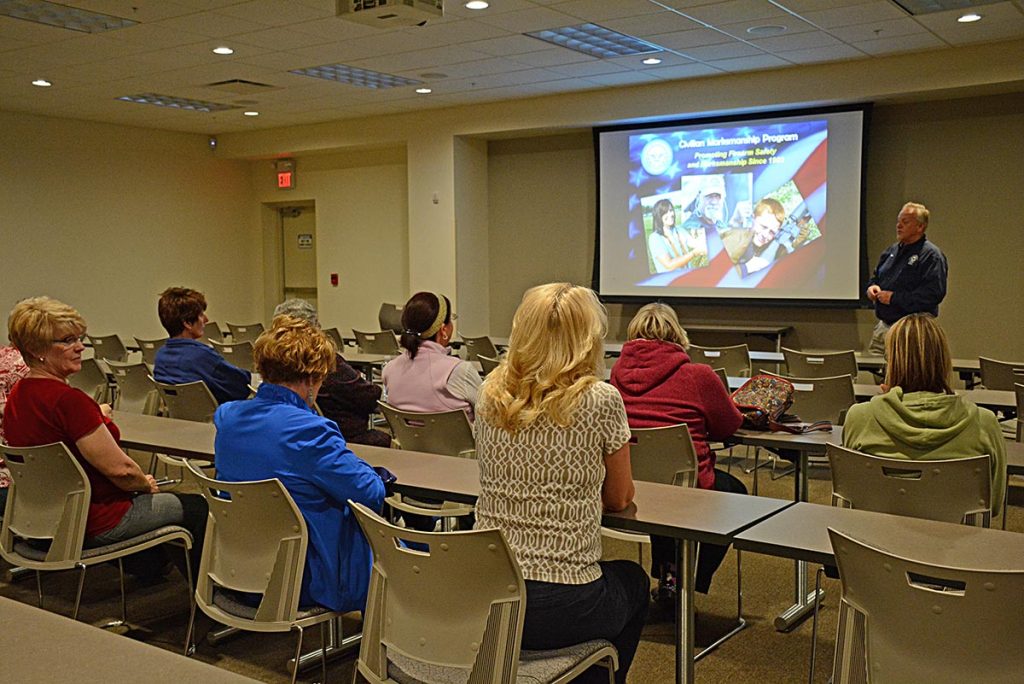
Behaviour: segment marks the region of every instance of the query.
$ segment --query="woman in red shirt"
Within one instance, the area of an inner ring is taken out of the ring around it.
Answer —
[[[152,476],[147,474],[119,447],[120,432],[110,418],[110,405],[101,406],[83,392],[68,385],[67,378],[81,369],[85,321],[75,309],[49,297],[36,297],[20,301],[11,312],[8,322],[8,336],[29,367],[29,373],[16,384],[8,397],[3,418],[5,437],[11,446],[25,447],[63,442],[83,467],[91,484],[91,497],[85,535],[85,547],[100,546],[124,540],[166,525],[177,524],[185,526],[193,535],[192,562],[197,569],[208,509],[202,496],[160,492]],[[126,568],[133,574],[151,579],[165,571],[167,557],[162,547],[135,555]],[[174,553],[170,559],[176,561],[180,554]]]
[[[746,494],[747,490],[743,483],[729,473],[715,468],[715,454],[710,450],[709,441],[719,441],[731,436],[741,425],[742,417],[721,381],[709,365],[692,363],[686,351],[690,342],[673,309],[662,303],[652,303],[641,308],[627,327],[627,341],[611,373],[611,382],[622,395],[630,428],[652,428],[686,423],[698,458],[697,487]],[[707,594],[713,574],[724,558],[727,547],[702,544],[698,558],[695,590]],[[652,537],[652,561],[662,580],[675,572],[669,567],[674,548],[671,539]]]

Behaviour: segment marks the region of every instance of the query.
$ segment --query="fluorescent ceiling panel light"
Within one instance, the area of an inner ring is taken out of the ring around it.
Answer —
[[[634,37],[614,31],[592,23],[585,23],[577,25],[526,33],[525,35],[599,58],[610,58],[663,51],[661,47]]]
[[[153,105],[207,113],[212,112],[237,109],[237,105],[231,105],[199,100],[149,93],[122,96],[116,99],[122,101]]]
[[[375,89],[380,89],[411,85],[421,85],[422,81],[349,66],[342,64],[330,64],[293,70],[289,73],[325,79],[360,87]]]
[[[895,3],[912,15],[918,16],[932,13],[953,10],[968,10],[972,8],[1003,1],[1004,0],[894,0]]]
[[[0,14],[28,21],[86,33],[96,33],[124,28],[138,24],[139,22],[118,17],[84,10],[43,0],[0,0]]]

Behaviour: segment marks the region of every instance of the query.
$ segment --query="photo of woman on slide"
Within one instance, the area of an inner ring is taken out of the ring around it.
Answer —
[[[682,230],[676,226],[676,209],[671,199],[663,198],[655,201],[650,214],[650,230],[647,240],[648,249],[653,273],[663,273],[681,269],[688,266],[707,265],[707,246],[706,235],[702,229],[697,231]]]

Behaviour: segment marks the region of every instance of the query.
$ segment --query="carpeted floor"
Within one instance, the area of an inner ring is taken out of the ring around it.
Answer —
[[[772,619],[793,602],[793,562],[746,552],[742,560],[744,615],[751,626],[696,664],[697,682],[806,682],[811,635],[810,620],[786,634],[774,631]],[[268,683],[288,681],[285,663],[294,651],[294,635],[243,633],[212,647],[202,638],[213,623],[201,616],[198,620],[199,643],[196,658]],[[175,572],[165,584],[141,588],[129,586],[129,621],[137,626],[128,636],[178,652],[183,645],[188,614],[185,582]],[[671,683],[674,679],[674,628],[671,610],[654,603],[629,679],[636,684]],[[736,553],[730,552],[708,596],[697,596],[696,640],[699,648],[729,630],[735,613]],[[117,572],[115,567],[99,567],[88,571],[80,620],[98,624],[115,615],[119,609]],[[819,656],[814,682],[828,682],[833,649],[838,582],[825,579],[826,599],[821,616],[818,649]],[[75,586],[75,573],[48,573],[43,579],[46,609],[70,616]],[[760,471],[760,495],[790,500],[793,487],[791,475],[772,482],[769,469]],[[15,583],[0,582],[0,595],[27,603],[36,604],[35,581],[30,577]],[[830,490],[827,469],[811,473],[809,500],[827,504]],[[354,657],[333,660],[328,667],[328,681],[351,682]],[[1008,529],[1024,532],[1024,509],[1011,507]],[[636,557],[636,546],[618,545],[607,549],[615,556]],[[17,625],[2,626],[8,646],[17,638]],[[319,631],[314,629],[305,637],[310,649],[319,646]],[[751,487],[752,476],[744,474],[739,461],[731,469]],[[303,673],[303,680],[319,679],[319,668]],[[359,629],[357,620],[346,623],[346,633]]]

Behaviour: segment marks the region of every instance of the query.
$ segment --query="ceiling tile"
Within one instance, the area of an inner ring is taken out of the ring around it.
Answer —
[[[897,37],[876,39],[856,42],[853,46],[871,55],[881,55],[946,47],[945,43],[931,33],[921,33]]]
[[[775,53],[786,52],[793,50],[829,47],[843,45],[840,40],[822,31],[810,31],[810,32],[759,39],[748,41],[766,51]]]
[[[830,33],[841,40],[850,43],[881,38],[888,38],[919,33],[928,32],[923,26],[909,16],[904,18],[861,24],[830,29]]]
[[[836,7],[826,10],[806,12],[801,15],[808,21],[822,28],[833,28],[886,20],[894,20],[908,17],[907,13],[896,5],[889,2],[875,0],[877,1],[848,6]]]
[[[646,0],[572,0],[559,3],[554,9],[590,22],[600,23],[607,26],[604,22],[608,20],[662,12],[662,8],[657,5]]]
[[[766,0],[729,0],[686,9],[681,11],[686,15],[715,26],[737,23],[743,21],[764,19],[788,16],[785,12]]]
[[[494,56],[511,56],[526,53],[551,49],[548,44],[525,35],[515,34],[502,37],[464,43],[463,47]]]
[[[684,54],[693,59],[706,62],[717,60],[751,56],[764,54],[762,50],[751,44],[736,41],[729,43],[702,47],[690,49],[683,51]]]
[[[542,7],[533,8],[482,17],[478,20],[513,33],[526,33],[546,29],[579,24],[580,18]]]
[[[210,38],[227,38],[236,34],[252,32],[264,29],[266,25],[240,17],[233,16],[217,12],[203,12],[173,18],[159,22],[158,25],[165,28],[182,31]]]
[[[735,39],[720,31],[707,28],[695,29],[663,34],[658,34],[650,37],[651,41],[666,48],[686,51],[691,48],[720,44],[733,41]]]
[[[1020,37],[1024,36],[1024,11],[1010,2],[1002,2],[978,7],[975,11],[983,17],[980,21],[969,23],[957,23],[956,18],[963,14],[965,10],[956,10],[917,16],[916,20],[940,38],[951,44],[958,45],[979,42],[988,42]]]
[[[792,63],[773,55],[764,54],[737,58],[718,60],[710,63],[714,66],[732,72],[739,72],[782,67],[790,65]]]
[[[867,58],[867,54],[851,46],[842,44],[837,45],[781,52],[778,54],[789,61],[804,64],[849,60]]]
[[[654,42],[652,35],[683,31],[688,31],[702,28],[702,24],[674,12],[663,11],[655,14],[649,14],[632,17],[601,22],[601,25],[613,30]]]

